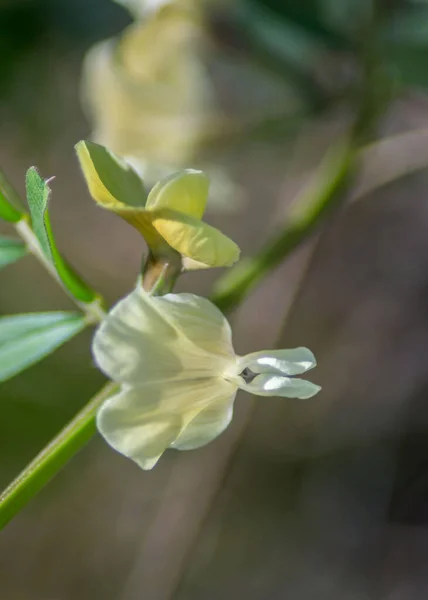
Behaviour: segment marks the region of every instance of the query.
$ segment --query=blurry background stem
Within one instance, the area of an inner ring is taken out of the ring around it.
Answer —
[[[278,265],[308,238],[330,212],[344,201],[347,190],[355,172],[360,149],[372,138],[377,128],[380,116],[384,114],[392,97],[392,85],[383,63],[378,38],[378,32],[382,12],[377,4],[373,2],[366,21],[361,24],[363,31],[361,37],[364,42],[361,47],[361,82],[356,94],[356,115],[347,139],[333,147],[326,157],[312,181],[297,199],[284,227],[260,252],[256,257],[242,261],[228,272],[217,284],[216,289],[211,299],[221,310],[226,311],[233,309],[243,300],[251,289],[270,271]]]
[[[211,299],[222,311],[229,311],[236,307],[246,296],[251,289],[285,258],[293,252],[295,248],[308,238],[317,227],[325,215],[342,200],[353,172],[356,152],[351,139],[334,147],[324,160],[318,172],[311,183],[296,200],[294,210],[291,211],[284,229],[265,246],[256,257],[242,261],[228,272],[217,284],[216,289]]]

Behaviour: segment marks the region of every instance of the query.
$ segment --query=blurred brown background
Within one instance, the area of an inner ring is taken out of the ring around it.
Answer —
[[[223,436],[205,448],[190,452],[168,451],[153,472],[143,472],[96,437],[0,535],[0,598],[7,600],[180,600],[233,598],[307,600],[424,600],[428,593],[428,411],[428,173],[428,106],[426,69],[428,50],[427,3],[399,1],[381,5],[383,19],[376,34],[383,45],[382,59],[395,91],[376,122],[377,136],[390,141],[369,156],[338,210],[322,223],[315,234],[263,282],[231,317],[238,353],[275,346],[309,346],[319,361],[313,379],[324,387],[320,395],[309,401],[238,396],[235,421]],[[213,153],[215,164],[226,165],[234,181],[242,187],[243,203],[233,211],[210,210],[208,220],[239,242],[244,255],[253,255],[282,226],[288,207],[337,136],[349,126],[358,96],[363,27],[370,2],[307,1],[261,2],[253,1],[211,6],[207,22],[214,44],[209,58],[213,84],[226,113],[240,115],[247,109],[259,124],[220,142]],[[113,216],[96,208],[88,196],[72,147],[92,132],[80,106],[79,91],[83,55],[96,42],[117,34],[130,23],[129,13],[109,0],[1,1],[0,6],[0,164],[22,193],[26,168],[35,163],[45,177],[55,175],[51,212],[59,246],[88,280],[112,302],[130,290],[140,267],[143,244],[138,234]],[[103,379],[92,364],[89,349],[90,334],[85,332],[38,365],[0,386],[0,482],[3,487],[99,388]],[[62,292],[30,257],[0,273],[0,314],[71,307]],[[178,288],[209,295],[216,272],[183,276]],[[284,120],[268,125],[277,102],[284,102]],[[256,89],[261,94],[255,107],[250,102]]]

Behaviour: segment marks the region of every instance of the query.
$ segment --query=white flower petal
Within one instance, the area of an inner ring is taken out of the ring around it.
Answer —
[[[102,405],[97,415],[97,428],[108,444],[120,453],[132,459],[143,469],[151,469],[168,446],[172,443],[179,433],[182,427],[182,422],[180,414],[162,410],[162,395],[160,386],[149,385],[144,388],[129,388],[110,398]]]
[[[292,378],[274,375],[261,374],[256,376],[250,383],[243,383],[239,386],[250,393],[262,396],[280,396],[284,397],[305,399],[313,396],[322,389],[317,385],[305,380],[297,378]]]
[[[135,461],[142,469],[149,469],[153,467],[165,449],[173,444],[191,421],[212,403],[226,399],[230,401],[234,392],[234,386],[219,379],[212,378],[200,381],[177,381],[166,385],[154,384],[125,389],[105,402],[101,407],[97,415],[97,427],[101,434],[114,449]]]
[[[172,447],[181,450],[191,450],[206,445],[220,435],[225,430],[232,420],[233,412],[233,405],[236,394],[236,387],[229,385],[218,399],[214,400],[205,408],[199,412],[183,431],[177,439],[172,445]]]
[[[188,379],[214,376],[222,372],[227,364],[235,360],[231,340],[231,332],[228,322],[219,310],[207,300],[190,294],[170,294],[158,298],[150,296],[140,286],[114,307],[95,333],[93,344],[93,352],[96,363],[105,374],[118,382],[133,385],[143,385],[147,383],[158,381],[166,382],[184,378]]]
[[[240,358],[238,362],[238,367],[241,373],[247,367],[254,373],[266,373],[282,375],[294,375],[303,373],[316,366],[316,360],[312,352],[308,349],[303,347],[293,349],[265,351],[252,353]]]
[[[229,360],[233,357],[235,361],[235,355],[232,344],[232,334],[230,326],[223,314],[214,304],[207,299],[193,294],[184,293],[180,294],[168,294],[155,299],[160,309],[166,314],[169,321],[194,344],[209,353],[225,357]]]
[[[105,374],[115,380],[122,383],[126,382],[145,383],[151,381],[160,381],[173,379],[179,377],[182,370],[181,362],[178,355],[171,351],[179,335],[174,327],[166,321],[150,300],[148,294],[139,287],[118,303],[113,308],[97,330],[94,337],[92,349],[96,363]]]

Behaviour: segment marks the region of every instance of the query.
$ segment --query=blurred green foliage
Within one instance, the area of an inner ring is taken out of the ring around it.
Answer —
[[[273,53],[275,50],[288,60],[298,64],[294,59],[296,54],[300,56],[300,68],[304,70],[313,67],[313,53],[308,53],[307,49],[323,48],[325,52],[340,54],[346,52],[348,57],[357,51],[364,42],[364,30],[368,16],[372,8],[373,0],[307,0],[303,3],[296,0],[245,0],[243,4],[242,13],[252,26],[252,30],[267,40],[274,33],[274,38],[278,41],[282,27],[281,44],[271,43],[270,48]],[[428,85],[427,71],[425,67],[428,57],[428,3],[412,0],[375,1],[375,9],[383,19],[380,28],[380,37],[384,44],[385,59],[394,71],[399,82],[404,85],[423,87]],[[275,33],[269,24],[275,23]],[[298,39],[299,46],[295,47]]]

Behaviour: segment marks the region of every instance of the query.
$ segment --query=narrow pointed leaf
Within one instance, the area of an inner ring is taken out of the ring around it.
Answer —
[[[22,314],[2,317],[0,319],[0,382],[8,379],[36,363],[51,353],[61,345],[81,331],[86,325],[84,316],[77,313],[57,311],[55,312]]]
[[[40,175],[35,167],[31,167],[27,172],[26,181],[27,200],[29,205],[33,230],[39,242],[41,248],[46,257],[50,260],[55,267],[59,277],[65,287],[74,297],[83,302],[88,303],[93,302],[97,296],[95,292],[90,288],[61,256],[56,246],[52,231],[48,209],[48,204],[50,193],[50,188]]]
[[[0,268],[4,267],[16,261],[26,255],[27,251],[26,247],[22,241],[1,236],[0,237]]]
[[[49,214],[47,209],[50,193],[50,188],[41,177],[35,167],[31,167],[27,172],[26,177],[26,184],[27,198],[30,210],[33,230],[39,242],[44,254],[53,262],[53,254],[52,249],[54,245],[50,224]]]

